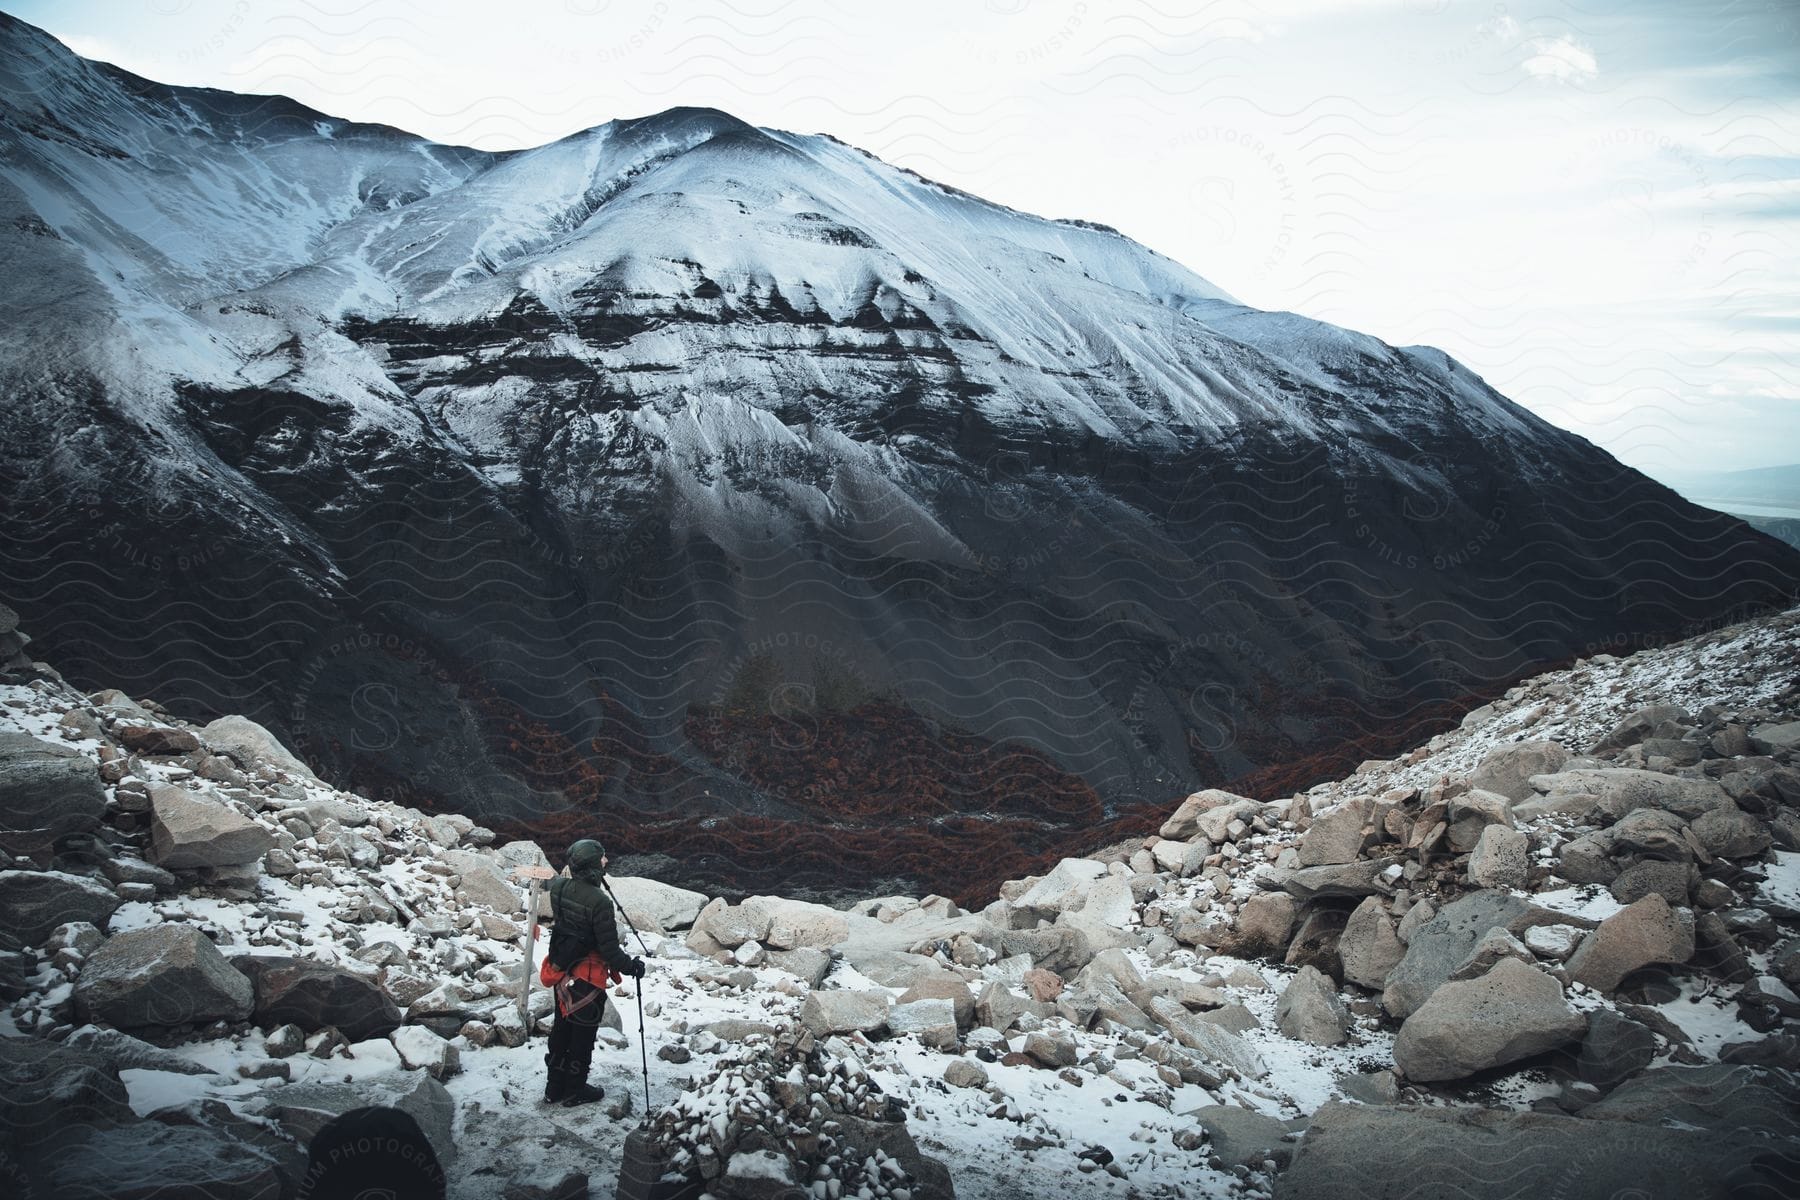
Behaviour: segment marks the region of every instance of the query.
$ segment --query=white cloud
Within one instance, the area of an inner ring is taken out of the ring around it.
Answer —
[[[1537,37],[1526,42],[1528,56],[1521,65],[1526,73],[1535,77],[1569,81],[1584,81],[1594,79],[1598,73],[1597,61],[1591,49],[1568,37]]]

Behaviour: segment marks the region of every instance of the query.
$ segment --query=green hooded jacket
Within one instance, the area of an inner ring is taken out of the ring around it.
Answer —
[[[553,878],[549,886],[554,926],[552,934],[552,955],[556,953],[556,942],[562,938],[576,938],[585,951],[595,951],[612,968],[626,974],[633,960],[620,943],[613,903],[602,886],[603,873],[600,864],[605,851],[597,841],[583,838],[571,845],[568,854],[569,876]]]

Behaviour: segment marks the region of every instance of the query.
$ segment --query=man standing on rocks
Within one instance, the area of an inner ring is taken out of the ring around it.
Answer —
[[[608,860],[601,842],[582,838],[569,846],[567,876],[553,879],[549,888],[554,923],[547,956],[539,978],[555,992],[556,1012],[546,1057],[548,1076],[544,1101],[571,1107],[600,1100],[604,1089],[586,1082],[594,1046],[605,1008],[607,984],[628,975],[641,980],[645,969],[643,961],[626,953],[618,936],[614,907],[604,888],[604,873]]]

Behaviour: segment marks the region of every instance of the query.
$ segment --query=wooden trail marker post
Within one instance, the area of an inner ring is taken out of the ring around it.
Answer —
[[[518,996],[519,1013],[528,1040],[532,1031],[529,1001],[535,953],[535,943],[538,921],[538,899],[542,881],[553,878],[558,872],[547,866],[527,865],[516,868],[512,873],[515,880],[528,883],[526,910],[527,918]]]

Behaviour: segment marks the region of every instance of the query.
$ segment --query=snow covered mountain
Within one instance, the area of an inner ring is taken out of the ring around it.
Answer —
[[[1800,579],[1800,554],[1676,495],[1508,401],[1446,355],[1240,304],[1213,284],[1106,227],[1027,215],[931,182],[828,137],[755,128],[721,112],[687,108],[605,125],[526,152],[488,154],[331,118],[285,99],[162,86],[74,56],[37,29],[0,16],[0,379],[6,447],[0,525],[11,548],[6,596],[72,679],[154,693],[199,715],[244,711],[276,730],[330,780],[555,839],[601,812],[620,850],[668,852],[690,873],[799,890],[891,875],[952,892],[1013,873],[1076,829],[1256,770],[1315,771],[1404,744],[1535,666],[1784,601]]]

